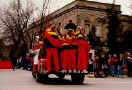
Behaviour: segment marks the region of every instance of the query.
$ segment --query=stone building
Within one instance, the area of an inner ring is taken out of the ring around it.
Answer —
[[[89,34],[93,29],[94,27],[95,31],[95,34],[98,39],[103,43],[107,42],[107,33],[109,32],[108,27],[108,23],[107,23],[109,19],[107,17],[108,13],[107,10],[113,8],[112,11],[117,13],[118,18],[120,22],[120,26],[117,32],[118,34],[119,35],[127,31],[127,30],[132,31],[131,26],[132,28],[132,17],[130,16],[125,15],[121,15],[120,6],[121,5],[117,5],[102,3],[92,1],[80,0],[75,0],[62,8],[52,13],[47,16],[48,23],[51,24],[58,26],[58,25],[61,21],[62,28],[63,27],[67,24],[69,20],[71,20],[77,25],[81,26],[85,29],[85,33],[86,32],[88,36]],[[36,33],[38,29],[39,30],[40,21],[37,21],[37,25],[36,26],[31,28],[30,32],[35,31]]]

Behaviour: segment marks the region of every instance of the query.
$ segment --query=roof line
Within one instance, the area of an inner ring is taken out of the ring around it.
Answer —
[[[62,15],[67,13],[73,10],[78,9],[92,10],[97,11],[103,12],[107,12],[107,9],[103,9],[89,6],[83,6],[75,5],[74,7],[67,9],[63,11],[58,14],[57,14],[54,16],[49,17],[51,16],[47,17],[51,19],[48,19],[48,21],[49,21],[55,18],[62,16]],[[113,10],[114,12],[121,13],[121,11],[117,11]]]
[[[99,4],[112,5],[114,4],[105,3],[93,1],[81,0],[75,0],[73,1],[70,3],[69,3],[61,8],[54,11],[49,14],[48,16],[51,15],[56,12],[72,4],[79,1],[83,2],[87,2],[88,4],[88,2],[92,3],[96,3],[97,4],[98,3]],[[119,5],[114,5],[117,6],[121,6]]]

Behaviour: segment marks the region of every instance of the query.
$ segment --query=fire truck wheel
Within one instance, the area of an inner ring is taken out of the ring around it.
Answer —
[[[41,82],[42,80],[42,75],[40,73],[36,73],[36,80],[37,82]]]
[[[43,76],[42,74],[42,79],[45,81],[49,80],[48,79],[48,74],[44,74]]]
[[[71,74],[72,82],[78,84],[82,84],[84,80],[84,74]]]
[[[36,74],[37,73],[33,72],[32,73],[33,78],[36,78]]]

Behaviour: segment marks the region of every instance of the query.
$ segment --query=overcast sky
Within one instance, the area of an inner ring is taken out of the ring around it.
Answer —
[[[120,4],[121,6],[121,10],[123,14],[131,15],[132,13],[132,9],[131,11],[130,7],[132,3],[132,0],[116,0],[116,4]],[[50,0],[51,2],[50,8],[50,12],[52,12],[58,9],[71,2],[75,0]],[[9,1],[13,1],[11,0],[0,0],[0,7],[7,7],[7,6],[9,2]],[[42,5],[42,1],[44,0],[32,0],[34,4],[40,8]],[[112,3],[113,0],[88,0],[90,1],[94,1],[108,3]]]

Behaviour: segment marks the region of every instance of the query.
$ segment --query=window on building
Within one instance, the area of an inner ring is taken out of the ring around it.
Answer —
[[[89,35],[90,29],[90,24],[85,24],[85,32],[88,36]]]
[[[89,35],[90,29],[90,22],[87,20],[83,21],[85,22],[85,24],[84,28],[87,35]]]
[[[95,33],[97,37],[102,37],[102,35],[101,26],[96,26],[96,32]]]

